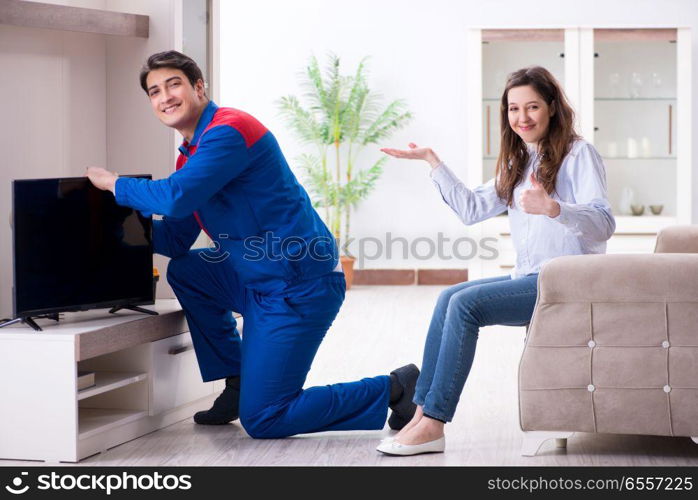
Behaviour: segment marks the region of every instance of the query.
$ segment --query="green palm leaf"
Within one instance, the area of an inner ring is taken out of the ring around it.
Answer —
[[[368,85],[367,57],[362,59],[352,75],[343,75],[340,70],[340,57],[330,53],[323,71],[316,57],[312,56],[302,75],[302,81],[304,106],[295,96],[282,97],[276,103],[281,115],[303,143],[314,143],[319,154],[304,154],[295,159],[314,206],[324,208],[325,220],[337,238],[349,238],[351,211],[374,190],[387,160],[385,156],[375,160],[370,168],[362,168],[356,163],[363,146],[377,143],[386,139],[396,130],[404,126],[412,117],[403,100],[396,100],[384,107],[382,96],[372,91]],[[340,223],[344,223],[344,234],[340,235]]]
[[[389,104],[381,114],[379,114],[366,130],[363,135],[362,140],[362,145],[374,144],[387,137],[394,131],[403,127],[412,117],[411,113],[406,110],[406,103],[402,100],[396,100]]]
[[[376,183],[382,174],[384,165],[387,161],[388,157],[382,157],[373,164],[370,168],[361,170],[357,174],[355,178],[345,184],[341,196],[341,200],[344,205],[355,207],[358,203],[366,198],[375,188]]]
[[[296,97],[292,96],[287,96],[277,100],[277,106],[281,115],[285,118],[288,125],[298,136],[303,142],[307,143],[311,142],[317,144],[325,143],[324,137],[326,133],[326,127],[323,129],[323,124],[319,123],[313,114],[302,107]]]

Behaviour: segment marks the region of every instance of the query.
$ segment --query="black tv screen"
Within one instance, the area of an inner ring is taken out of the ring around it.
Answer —
[[[17,318],[59,312],[125,305],[153,304],[152,218],[144,216],[134,209],[117,205],[113,193],[96,189],[86,177],[13,181],[14,313]]]

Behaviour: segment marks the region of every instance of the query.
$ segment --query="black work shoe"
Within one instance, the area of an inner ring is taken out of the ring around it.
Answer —
[[[219,425],[226,424],[237,419],[239,416],[240,376],[226,378],[226,387],[214,402],[211,408],[206,411],[200,411],[195,414],[193,418],[197,424],[210,425]]]
[[[416,383],[420,373],[419,369],[413,364],[409,364],[395,370],[390,373],[391,377],[391,394],[400,394],[393,400],[391,400],[389,406],[392,410],[388,423],[390,428],[394,430],[400,430],[412,419],[416,411],[416,404],[412,401],[414,397]]]

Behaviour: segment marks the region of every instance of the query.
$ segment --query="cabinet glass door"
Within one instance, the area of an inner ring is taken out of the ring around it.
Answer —
[[[603,157],[606,166],[609,198],[615,214],[654,217],[651,207],[663,216],[676,216],[677,174],[676,148],[677,59],[676,29],[594,29],[594,144]]]
[[[542,66],[549,70],[564,87],[565,81],[564,67],[565,31],[561,29],[537,29],[525,30],[503,29],[487,29],[482,31],[482,96],[483,130],[483,167],[482,178],[485,183],[494,177],[496,162],[499,153],[501,130],[501,100],[508,75],[515,71],[528,66]]]
[[[209,0],[188,0],[182,3],[183,13],[182,38],[182,49],[184,53],[196,61],[204,76],[205,84],[206,88],[209,89],[209,83],[211,80],[210,62],[210,51]]]

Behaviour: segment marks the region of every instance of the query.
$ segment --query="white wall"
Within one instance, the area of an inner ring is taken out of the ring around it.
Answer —
[[[236,2],[221,0],[221,61],[221,104],[240,108],[254,114],[274,132],[289,160],[303,150],[277,114],[274,101],[282,95],[301,93],[297,75],[305,66],[311,53],[322,59],[329,50],[339,54],[347,68],[353,68],[362,55],[370,55],[371,86],[390,99],[405,98],[415,116],[408,128],[395,134],[388,144],[401,147],[411,140],[433,147],[467,183],[465,137],[468,132],[466,124],[466,28],[471,26],[524,27],[546,27],[555,28],[577,26],[612,27],[637,26],[653,27],[686,26],[693,28],[693,68],[698,68],[698,3],[693,0],[623,0],[609,1],[539,0],[526,3],[510,0],[484,2],[437,0],[426,3],[415,0],[354,1],[341,3],[318,0]],[[426,165],[392,159],[374,194],[360,207],[353,220],[356,237],[384,237],[386,231],[412,239],[421,236],[434,238],[442,230],[451,240],[469,233],[444,204],[429,181]],[[366,267],[461,267],[468,263],[433,259],[427,262],[384,258],[364,263]],[[363,158],[370,160],[380,153],[367,151]],[[693,203],[694,220],[698,220],[698,205]],[[698,109],[698,100],[694,100],[694,117]],[[698,127],[693,127],[694,139],[698,134]]]
[[[161,124],[152,111],[147,96],[140,86],[139,77],[141,66],[152,53],[173,49],[174,42],[174,6],[172,0],[150,0],[146,2],[135,0],[108,0],[107,7],[112,10],[150,16],[150,36],[146,39],[134,37],[108,37],[106,47],[107,96],[106,100],[107,116],[107,167],[122,174],[134,174],[151,173],[154,178],[166,177],[174,168],[174,132]]]
[[[80,7],[108,9],[151,16],[150,38],[142,39],[0,25],[0,96],[2,108],[0,115],[0,147],[4,155],[0,172],[0,319],[12,314],[12,264],[11,231],[8,222],[11,209],[11,179],[71,176],[81,176],[88,165],[104,166],[122,173],[153,173],[154,177],[165,177],[174,167],[174,133],[159,123],[150,110],[147,100],[137,81],[141,64],[150,53],[174,48],[175,0],[57,0],[50,3]],[[161,283],[158,290],[167,293],[167,283]],[[164,258],[157,260],[164,268]]]
[[[205,79],[209,79],[207,44],[207,0],[185,0],[182,5],[182,52],[195,60],[201,69]]]

